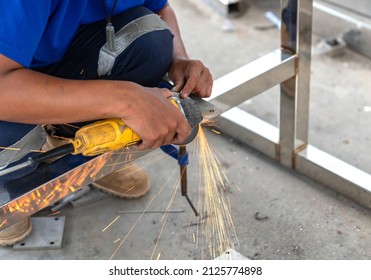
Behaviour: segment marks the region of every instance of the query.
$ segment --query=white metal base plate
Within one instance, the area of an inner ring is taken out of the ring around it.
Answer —
[[[62,249],[62,244],[63,236],[65,221],[65,216],[56,216],[54,217],[31,217],[32,227],[33,227],[30,235],[25,239],[15,244],[13,247],[14,250],[41,250]]]

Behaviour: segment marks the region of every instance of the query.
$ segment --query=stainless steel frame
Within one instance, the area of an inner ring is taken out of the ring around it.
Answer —
[[[311,46],[313,2],[308,0],[281,0],[282,11],[284,15],[281,26],[281,48],[272,52],[241,68],[234,71],[215,81],[212,98],[207,101],[220,107],[223,113],[219,119],[219,124],[224,132],[255,148],[278,161],[282,164],[322,183],[365,206],[371,209],[371,175],[364,172],[308,144],[309,94],[311,55]],[[103,176],[121,168],[128,162],[140,157],[146,154],[128,150],[117,153],[111,153],[89,159],[83,165],[64,164],[71,158],[68,156],[40,169],[16,182],[28,188],[19,189],[16,185],[9,184],[0,190],[0,229],[4,229],[25,217],[31,215],[66,196],[77,189]],[[276,85],[280,85],[281,90],[280,111],[280,122],[279,127],[275,127],[238,108],[241,103]],[[2,190],[9,196],[4,202]]]
[[[231,100],[238,99],[231,96],[244,96],[246,100],[256,95],[258,90],[263,90],[264,85],[280,84],[281,88],[280,113],[280,123],[278,128],[267,123],[238,108],[233,108],[221,115],[220,125],[223,131],[269,156],[277,160],[282,164],[307,176],[329,187],[366,207],[371,209],[371,175],[346,163],[315,147],[308,143],[309,101],[309,93],[311,58],[312,17],[313,7],[313,1],[305,0],[281,0],[281,11],[287,18],[282,20],[281,37],[281,49],[251,63],[253,65],[264,61],[264,71],[260,71],[255,75],[256,68],[248,65],[216,81],[213,93],[215,97],[209,101],[214,104],[225,103],[227,107],[231,108]],[[285,60],[278,64],[277,62],[279,55],[295,58],[296,63],[292,64]],[[286,79],[276,73],[281,74],[285,69]],[[289,9],[292,13],[289,17],[287,14]],[[236,84],[236,77],[241,77]],[[277,59],[270,59],[273,55]],[[244,77],[245,81],[240,80]]]

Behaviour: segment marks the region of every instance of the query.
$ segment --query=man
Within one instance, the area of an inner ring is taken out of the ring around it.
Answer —
[[[173,83],[173,91],[181,92],[183,99],[193,93],[203,98],[211,95],[212,79],[210,72],[200,61],[189,59],[181,39],[175,14],[167,0],[42,0],[38,1],[20,0],[0,2],[0,104],[0,146],[10,146],[34,128],[36,124],[51,124],[57,128],[53,133],[62,136],[71,136],[71,131],[62,124],[88,122],[100,119],[113,118],[122,118],[127,125],[141,137],[142,141],[138,146],[139,150],[152,149],[167,144],[181,144],[190,133],[191,129],[184,117],[167,99],[172,95],[169,89],[155,87],[166,74]],[[109,175],[95,183],[96,187],[124,198],[129,187],[128,181],[135,180],[140,183],[131,197],[139,197],[148,191],[149,185],[145,174],[134,167],[136,175],[121,174]],[[28,219],[0,232],[0,245],[10,245],[24,238],[32,228]]]

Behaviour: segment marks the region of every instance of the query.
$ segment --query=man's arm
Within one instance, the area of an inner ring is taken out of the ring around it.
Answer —
[[[169,26],[174,36],[174,44],[173,63],[169,71],[169,77],[174,83],[173,91],[181,92],[184,99],[192,93],[196,94],[201,97],[209,97],[211,93],[213,81],[212,76],[209,70],[201,61],[189,59],[181,37],[180,32],[175,13],[168,3],[165,7],[158,12],[161,17]]]
[[[122,118],[128,126],[136,132],[143,140],[139,147],[141,149],[148,149],[171,143],[180,144],[186,139],[190,132],[190,127],[180,112],[166,99],[172,94],[167,89],[147,88],[134,83],[122,81],[96,80],[85,81],[62,79],[43,74],[26,68],[14,61],[0,54],[0,113],[0,119],[4,121],[37,124],[52,124],[87,121],[108,118]]]

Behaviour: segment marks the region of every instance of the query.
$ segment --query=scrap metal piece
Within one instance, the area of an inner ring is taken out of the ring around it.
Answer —
[[[329,38],[322,41],[318,44],[314,50],[316,54],[326,54],[332,57],[336,57],[344,54],[344,50],[345,50],[347,45],[343,38],[339,37],[334,37],[336,38]]]
[[[213,260],[249,260],[249,259],[236,251],[232,249],[230,249],[228,250],[218,257]]]
[[[51,208],[51,211],[54,212],[58,211],[64,207],[68,204],[81,197],[88,193],[91,189],[89,186],[84,186],[83,188],[79,189],[72,193],[68,195],[59,201],[57,202],[55,206]]]
[[[91,188],[90,192],[86,193],[85,195],[75,199],[69,203],[74,207],[72,208],[77,208],[86,206],[96,202],[101,201],[108,198],[111,198],[112,196],[108,194],[94,188]]]
[[[21,251],[24,250],[44,250],[61,249],[62,247],[63,238],[65,222],[65,216],[59,216],[57,217],[32,217],[31,220],[33,228],[31,234],[24,240],[17,243],[13,246],[13,249]]]

